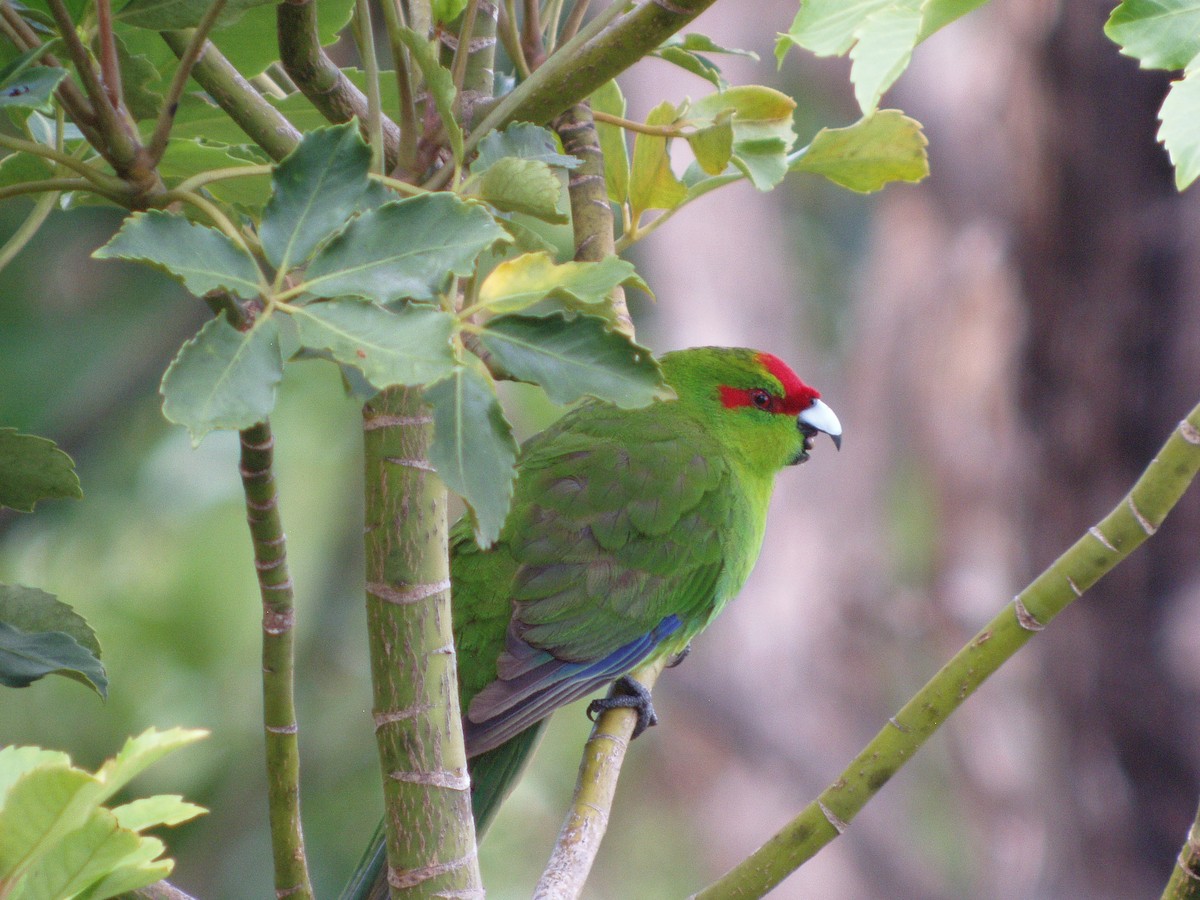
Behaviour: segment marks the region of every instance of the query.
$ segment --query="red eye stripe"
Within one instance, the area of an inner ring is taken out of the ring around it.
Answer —
[[[781,360],[772,354],[760,353],[756,358],[762,367],[780,383],[784,390],[784,396],[780,397],[771,392],[758,389],[742,389],[723,385],[719,387],[722,403],[727,409],[746,406],[760,408],[768,412],[795,416],[809,408],[814,400],[820,397],[820,393],[806,384]],[[769,403],[765,406],[755,402],[755,394],[767,393]]]

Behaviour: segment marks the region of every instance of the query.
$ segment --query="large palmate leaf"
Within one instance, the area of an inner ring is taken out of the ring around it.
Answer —
[[[848,189],[865,193],[875,191],[894,181],[917,182],[929,174],[927,143],[920,124],[897,110],[881,110],[847,127],[820,130],[808,147],[796,153],[790,162],[790,170],[819,174]]]
[[[648,350],[635,344],[622,334],[608,330],[603,319],[582,315],[570,321],[560,313],[545,317],[507,315],[491,320],[480,332],[480,340],[499,362],[518,379],[540,385],[551,399],[562,404],[572,402],[584,396],[593,396],[627,408],[639,407],[671,394],[662,379],[658,364]]]
[[[134,214],[126,219],[120,231],[107,243],[92,254],[95,258],[120,258],[145,262],[179,280],[194,294],[199,296],[214,290],[225,290],[247,299],[255,297],[260,293],[260,274],[254,259],[219,230],[194,223],[184,217],[156,210]]]
[[[195,445],[209,432],[216,429],[244,429],[264,420],[274,408],[276,388],[282,377],[282,362],[277,324],[273,317],[261,319],[248,331],[238,331],[221,315],[205,324],[197,335],[185,343],[166,371],[159,391],[164,398],[163,414],[170,421],[186,426]]]
[[[361,137],[356,122],[307,133],[298,146],[277,166],[273,175],[273,193],[263,212],[260,234],[264,252],[269,262],[282,272],[307,261],[317,246],[339,229],[356,210],[360,199],[367,188],[371,152]]]
[[[328,350],[335,360],[361,371],[370,383],[380,389],[393,385],[413,385],[426,383],[446,375],[455,363],[450,341],[455,318],[444,311],[430,307],[410,306],[392,311],[372,303],[346,298],[294,308],[292,318],[297,326],[301,344],[312,349]]]
[[[406,298],[426,300],[447,288],[451,275],[469,275],[480,252],[498,241],[508,241],[507,234],[482,205],[466,202],[448,193],[431,193],[381,206],[358,217],[320,250],[307,269],[305,287],[309,293],[326,298],[352,294],[383,303]]]
[[[498,536],[505,520],[511,500],[517,450],[511,427],[504,416],[490,378],[484,373],[468,366],[456,366],[450,375],[427,388],[425,394],[434,414],[434,436],[429,452],[430,460],[446,486],[461,496],[470,504],[476,540],[481,547],[490,546]]]
[[[14,428],[0,428],[0,507],[7,507],[30,513],[39,499],[80,498],[82,494],[78,477],[75,472],[73,461],[50,440],[32,435],[18,434]]]

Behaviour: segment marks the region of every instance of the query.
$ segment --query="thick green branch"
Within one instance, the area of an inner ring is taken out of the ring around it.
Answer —
[[[315,107],[331,122],[337,124],[347,122],[356,116],[365,129],[369,117],[368,98],[349,80],[325,53],[320,44],[315,0],[286,0],[277,5],[278,40],[282,63],[286,72]],[[395,167],[399,154],[400,134],[398,126],[390,117],[383,116],[381,121],[384,141],[385,172]]]
[[[273,469],[274,438],[269,423],[264,422],[241,431],[241,473],[263,609],[262,630],[262,657],[265,741],[270,829],[272,840],[276,896],[310,898],[313,894],[306,862],[300,812],[298,731],[294,700],[294,593],[287,562],[286,540],[281,521]]]
[[[1196,819],[1189,830],[1187,838],[1180,852],[1168,882],[1161,896],[1161,900],[1200,900],[1200,810],[1198,810]]]
[[[283,158],[299,143],[301,136],[298,130],[255,89],[217,49],[212,43],[206,40],[192,69],[192,76],[205,90],[217,105],[254,141],[270,156],[277,161]],[[196,34],[194,29],[160,33],[176,57],[184,58]]]
[[[366,514],[367,614],[373,690],[373,713],[384,784],[389,881],[393,896],[429,896],[482,897],[457,689],[456,658],[451,623],[448,556],[447,492],[427,459],[433,421],[419,389],[392,388],[372,399],[364,408]]]
[[[846,829],[858,812],[976,688],[1047,624],[1155,532],[1200,470],[1200,405],[1176,429],[1132,489],[1104,519],[1091,529],[1018,595],[961,650],[901,709],[825,791],[762,847],[712,885],[696,895],[697,900],[724,900],[762,896]]]

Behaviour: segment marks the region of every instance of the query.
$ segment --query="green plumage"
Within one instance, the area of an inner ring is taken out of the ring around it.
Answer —
[[[839,427],[804,425],[804,411],[824,404],[777,359],[751,350],[702,348],[664,355],[661,367],[678,398],[631,411],[592,401],[575,408],[522,447],[511,513],[497,543],[484,551],[474,543],[468,523],[460,520],[451,534],[452,599],[464,727],[474,782],[476,817],[482,831],[537,744],[529,730],[557,708],[662,655],[678,653],[741,588],[759,552],[775,475],[785,466],[805,459],[812,433]]]

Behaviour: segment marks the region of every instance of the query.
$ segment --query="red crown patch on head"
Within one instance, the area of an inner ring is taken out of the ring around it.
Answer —
[[[771,394],[764,398],[762,391],[742,389],[722,386],[720,390],[723,405],[729,408],[744,406],[753,406],[769,412],[795,416],[809,408],[814,400],[820,397],[820,393],[803,382],[786,363],[771,353],[758,353],[756,358],[760,365],[778,381],[784,390],[782,397]]]

